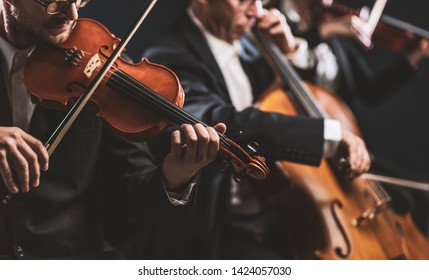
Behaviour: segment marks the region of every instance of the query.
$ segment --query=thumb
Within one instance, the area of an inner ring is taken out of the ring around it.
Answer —
[[[223,123],[220,123],[216,124],[213,128],[220,133],[223,134],[226,132],[226,125]]]

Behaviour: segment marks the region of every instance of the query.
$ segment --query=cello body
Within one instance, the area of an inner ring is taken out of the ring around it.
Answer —
[[[360,178],[349,179],[340,174],[334,163],[323,158],[320,166],[314,167],[280,161],[275,164],[280,174],[284,175],[292,186],[290,190],[280,192],[264,201],[264,205],[278,217],[288,237],[295,259],[322,259],[329,260],[352,259],[429,259],[429,242],[417,228],[409,214],[402,216],[397,214],[390,208],[388,195],[373,181]],[[316,101],[318,106],[322,108],[328,116],[341,122],[343,128],[349,130],[357,135],[361,135],[359,128],[353,115],[346,105],[337,97],[318,87],[308,84],[307,88]],[[280,88],[276,88],[267,92],[260,100],[259,108],[264,111],[274,112],[290,115],[300,114],[296,102],[296,98]]]

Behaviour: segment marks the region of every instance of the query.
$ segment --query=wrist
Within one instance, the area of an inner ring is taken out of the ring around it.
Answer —
[[[179,192],[183,190],[196,174],[197,173],[187,175],[187,174],[176,172],[173,174],[167,170],[166,169],[164,165],[163,165],[162,169],[162,173],[163,183],[166,189],[166,190],[174,192]]]

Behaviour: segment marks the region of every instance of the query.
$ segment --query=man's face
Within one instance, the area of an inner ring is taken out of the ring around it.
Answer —
[[[262,12],[262,6],[260,1],[248,0],[241,1],[239,0],[208,0],[209,20],[207,20],[209,30],[217,36],[231,42],[240,38],[253,27],[258,17],[260,17]]]
[[[32,43],[45,43],[57,45],[63,43],[70,35],[74,22],[77,18],[77,11],[74,4],[70,5],[67,10],[56,15],[50,15],[45,12],[45,8],[35,0],[10,0],[11,13],[7,17],[9,29],[15,37],[20,37]]]

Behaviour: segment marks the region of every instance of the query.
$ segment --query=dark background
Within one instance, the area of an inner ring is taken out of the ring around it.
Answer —
[[[361,125],[367,145],[377,158],[383,158],[394,163],[399,170],[407,177],[429,181],[429,64],[426,60],[421,66],[419,76],[400,88],[388,99],[380,105],[369,107],[363,104],[357,107],[355,113]],[[155,42],[162,34],[170,23],[184,11],[188,0],[159,0],[154,9],[127,48],[127,53],[135,60],[140,60],[144,48]],[[117,36],[123,36],[140,12],[146,1],[138,0],[93,0],[88,6],[81,10],[81,16],[94,18],[102,22]],[[425,29],[429,30],[429,1],[415,0],[389,1],[384,13]],[[385,50],[376,46],[373,50],[367,53],[368,58],[375,69],[379,69],[395,55]],[[371,6],[374,1],[347,0],[351,6],[360,7],[366,4]]]

